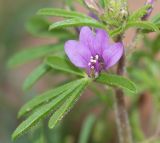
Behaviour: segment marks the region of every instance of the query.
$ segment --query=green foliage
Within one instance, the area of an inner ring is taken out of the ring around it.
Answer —
[[[96,20],[89,18],[82,18],[84,19],[80,18],[72,18],[74,19],[69,19],[62,21],[56,22],[50,25],[49,29],[51,30],[53,29],[57,29],[69,27],[74,27],[85,26],[89,26],[98,28],[102,28],[104,29],[106,28],[105,25],[104,25]]]
[[[158,13],[157,15],[152,18],[152,22],[156,23],[160,23],[160,14]]]
[[[39,16],[36,16],[32,18],[27,22],[26,27],[27,31],[31,33],[33,35],[39,37],[56,37],[60,39],[62,39],[73,38],[75,35],[69,31],[67,30],[62,29],[58,30],[50,31],[48,30],[49,26],[51,23],[49,22],[45,19]]]
[[[29,50],[23,50],[23,51],[16,54],[12,57],[10,59],[8,62],[8,66],[11,67],[15,67],[26,63],[33,60],[44,57],[45,56],[52,53],[55,53],[62,50],[63,48],[63,44],[56,44],[54,45],[45,45],[29,48],[27,49]]]
[[[130,27],[135,27],[140,29],[144,29],[154,31],[159,31],[159,29],[153,22],[145,21],[129,21],[127,24],[125,29],[132,28]]]
[[[72,95],[74,95],[78,96],[83,90],[87,85],[88,81],[87,79],[82,79],[80,83],[76,86],[78,87],[73,87],[73,85],[69,87],[70,88],[66,90],[66,91],[62,93],[57,97],[43,105],[39,107],[35,110],[34,111],[28,118],[19,125],[12,135],[12,139],[16,139],[19,136],[26,132],[32,127],[40,120],[44,118],[46,116],[51,112],[54,110],[56,110],[58,106],[61,106],[62,102],[68,98]],[[62,116],[57,116],[57,119],[54,120],[57,120],[61,118],[61,117]],[[77,93],[76,90],[77,90],[79,89],[79,90]]]
[[[151,21],[159,27],[160,30],[160,14],[157,14],[157,15],[153,17]]]
[[[80,76],[85,76],[85,73],[81,71],[81,70],[77,68],[73,65],[72,66],[71,62],[64,58],[62,58],[55,56],[50,56],[46,58],[45,63],[52,68],[58,70],[65,72],[66,72]]]
[[[49,16],[54,16],[68,18],[84,18],[88,17],[84,14],[78,12],[61,9],[53,8],[43,8],[45,9],[40,9],[37,13],[38,15]]]
[[[36,82],[37,81],[51,69],[47,66],[48,65],[43,64],[39,66],[26,78],[25,82],[24,80],[23,89],[26,90],[32,87]]]
[[[39,15],[52,16],[56,16],[60,17],[69,18],[69,19],[51,24],[49,28],[50,30],[52,29],[69,27],[74,26],[85,26],[83,25],[97,27],[101,28],[105,28],[105,26],[97,21],[89,17],[84,14],[73,11],[66,10],[53,8],[45,8],[40,10],[36,13]]]
[[[142,17],[147,14],[148,10],[148,9],[152,7],[151,5],[144,5],[143,7],[133,13],[129,16],[129,21],[133,21],[136,20],[134,21],[141,20]]]
[[[115,36],[119,35],[124,32],[124,30],[120,25],[120,27],[113,30],[109,32],[109,35],[112,37],[117,37]]]
[[[138,112],[135,111],[135,108],[133,112],[132,110],[131,119],[130,123],[131,121],[132,130],[134,138],[134,140],[135,142],[144,140],[145,138],[145,137],[141,128],[140,123],[140,118]]]
[[[133,76],[135,81],[139,83],[139,87],[138,87],[139,89],[138,90],[139,92],[143,92],[144,90],[148,90],[148,89],[152,91],[152,92],[156,90],[157,88],[158,90],[160,86],[159,82],[159,78],[157,76],[155,77],[156,74],[154,74],[150,71],[147,69],[147,72],[145,69],[145,71],[142,69],[134,69],[130,70],[130,75],[132,75]],[[150,67],[150,70],[153,69],[149,66],[151,66],[148,62],[148,65],[146,65]],[[151,81],[152,78],[152,83]]]
[[[148,50],[152,52],[149,54],[153,54],[151,55],[154,56],[160,51],[160,41],[159,43],[160,39],[160,35],[157,35],[155,39],[152,41],[148,38],[147,37],[144,41],[146,47],[148,47]],[[147,41],[148,41],[148,42],[147,43]]]
[[[81,92],[83,91],[85,86],[86,86],[87,82],[84,82],[83,84],[77,87],[78,88],[73,91],[75,92],[72,92],[71,96],[63,103],[51,117],[48,124],[49,128],[54,128],[55,126],[64,116],[71,108],[71,106],[72,108],[75,102],[76,102],[78,97],[79,97]]]
[[[155,16],[151,21],[143,21],[142,18],[147,12],[151,5],[146,5],[137,11],[133,13],[128,17],[128,9],[124,6],[123,12],[122,10],[121,1],[114,3],[112,2],[108,4],[109,0],[100,0],[103,7],[108,12],[101,15],[99,20],[96,20],[84,14],[74,11],[73,0],[68,0],[65,2],[69,4],[68,10],[53,8],[46,8],[42,9],[37,12],[37,16],[33,18],[27,23],[26,28],[32,35],[40,37],[54,37],[58,38],[58,44],[54,45],[48,45],[33,47],[29,50],[25,50],[13,56],[9,61],[8,65],[12,67],[20,65],[39,58],[45,59],[44,63],[39,66],[28,76],[23,85],[23,87],[25,90],[31,87],[45,74],[52,69],[82,77],[83,79],[76,80],[60,86],[54,89],[48,91],[34,98],[23,106],[18,113],[18,117],[27,116],[26,120],[21,123],[15,131],[12,136],[13,139],[15,139],[22,134],[28,131],[32,127],[45,117],[50,115],[52,113],[48,123],[49,128],[54,128],[57,124],[71,108],[75,103],[90,81],[94,81],[106,85],[117,88],[121,88],[126,89],[133,93],[137,93],[137,88],[135,84],[128,79],[121,76],[110,74],[105,73],[101,73],[99,77],[95,79],[90,79],[83,71],[72,65],[70,61],[64,57],[60,57],[53,55],[59,52],[62,53],[64,46],[63,41],[69,39],[74,38],[78,35],[73,34],[70,30],[65,28],[73,27],[88,26],[92,28],[100,28],[104,29],[113,37],[118,36],[122,34],[129,28],[135,27],[142,31],[159,31],[160,25],[160,15]],[[154,67],[150,66],[155,64],[151,63],[147,65],[152,71],[147,70],[147,72],[141,69],[134,69],[128,70],[130,75],[138,84],[139,92],[142,92],[144,89],[156,91],[157,92],[159,88],[159,78],[152,75],[158,75]],[[79,140],[79,143],[87,143],[89,139],[95,120],[95,116],[89,116],[85,122],[82,128]],[[139,52],[140,56],[134,57],[135,61],[131,64],[136,64],[137,66],[137,61],[141,59],[144,55],[148,58],[153,58],[158,50],[152,47],[159,47],[159,45],[156,45],[154,40],[154,45],[150,44],[151,48],[150,53],[148,53],[149,50]],[[98,95],[100,101],[107,105],[113,106],[113,100],[111,96],[110,97],[103,95],[103,93],[96,89],[98,87],[91,86],[94,94]],[[47,21],[47,20],[39,16],[51,16],[60,17],[64,18],[64,20],[53,23]],[[137,120],[132,120],[132,122],[135,126],[135,135],[138,138],[144,138],[140,131],[138,127]],[[112,91],[107,89],[107,95],[113,95]],[[94,101],[97,105],[97,97]],[[95,105],[88,105],[86,105],[91,107]],[[86,110],[86,106],[82,109]],[[134,117],[137,117],[136,113]],[[93,102],[93,98],[91,103],[92,104]],[[157,44],[159,43],[157,39]],[[83,2],[79,0],[81,3]]]
[[[104,84],[111,86],[114,86],[126,89],[134,93],[137,92],[136,85],[131,81],[121,76],[110,74],[109,74],[104,73],[100,75],[96,80],[96,81],[101,83]]]
[[[72,82],[71,82],[64,85],[58,87],[54,89],[50,90],[46,92],[41,95],[37,96],[30,101],[28,102],[24,105],[23,105],[18,114],[18,118],[19,117],[26,115],[29,111],[30,112],[40,105],[41,105],[48,102],[61,94],[66,91],[70,88],[72,90],[78,85],[81,83],[81,80],[77,80]]]
[[[94,115],[89,115],[91,116],[88,116],[84,122],[83,126],[82,127],[79,139],[78,143],[88,143],[90,135],[92,131],[92,129],[94,125],[96,119]]]

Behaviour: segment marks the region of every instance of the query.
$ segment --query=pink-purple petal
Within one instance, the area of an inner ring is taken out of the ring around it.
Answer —
[[[65,49],[65,51],[71,62],[76,66],[82,68],[86,68],[88,65],[89,58],[91,57],[91,53],[90,52],[86,47],[87,46],[85,46],[79,42],[74,40],[70,40],[66,42],[64,47]]]
[[[111,67],[117,63],[123,54],[124,51],[123,44],[119,42],[117,43],[116,43],[112,45],[107,48],[106,49],[103,53],[103,55],[102,55],[105,62],[105,65],[106,69],[110,68]]]
[[[93,47],[96,55],[97,54],[102,55],[102,54],[105,49],[106,45],[110,44],[109,43],[109,37],[106,31],[101,29],[97,29],[96,36],[95,37]]]
[[[87,48],[92,52],[90,53],[94,54],[93,48],[93,44],[94,38],[95,37],[93,32],[89,27],[85,26],[81,28],[80,32],[79,41],[87,47],[85,48]]]

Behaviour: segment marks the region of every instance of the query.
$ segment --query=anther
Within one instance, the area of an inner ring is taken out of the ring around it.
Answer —
[[[94,66],[91,66],[91,69],[94,69]]]
[[[95,59],[98,60],[99,58],[98,54],[97,56],[96,54]]]
[[[98,61],[91,59],[90,62],[92,63],[96,63]]]

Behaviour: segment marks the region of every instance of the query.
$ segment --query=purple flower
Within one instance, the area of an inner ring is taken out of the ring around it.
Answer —
[[[92,77],[97,77],[102,70],[106,70],[108,69],[117,63],[121,57],[123,53],[123,47],[122,43],[118,42],[111,45],[109,42],[109,37],[105,30],[99,29],[97,29],[95,34],[89,27],[82,27],[80,32],[79,41],[71,40],[67,41],[65,44],[65,51],[67,55],[73,64],[78,67],[86,69],[89,76]]]
[[[142,20],[146,20],[151,14],[153,10],[153,6],[154,0],[147,0],[145,4],[146,5],[150,4],[152,7],[148,9],[147,14],[142,17]]]

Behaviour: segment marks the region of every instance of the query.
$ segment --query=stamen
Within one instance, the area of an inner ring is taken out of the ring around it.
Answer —
[[[92,64],[89,62],[88,65],[89,66]]]
[[[96,54],[95,59],[98,60],[99,58],[98,54],[97,56]]]
[[[91,66],[91,69],[94,69],[94,66]]]
[[[90,62],[89,60],[88,64],[90,71],[90,76],[96,78],[98,77],[101,71],[102,69],[103,71],[103,64],[102,66],[103,62],[103,59],[101,57],[101,55],[100,57],[97,53],[96,55],[90,57]]]
[[[91,59],[90,62],[92,63],[96,63],[98,61]]]

